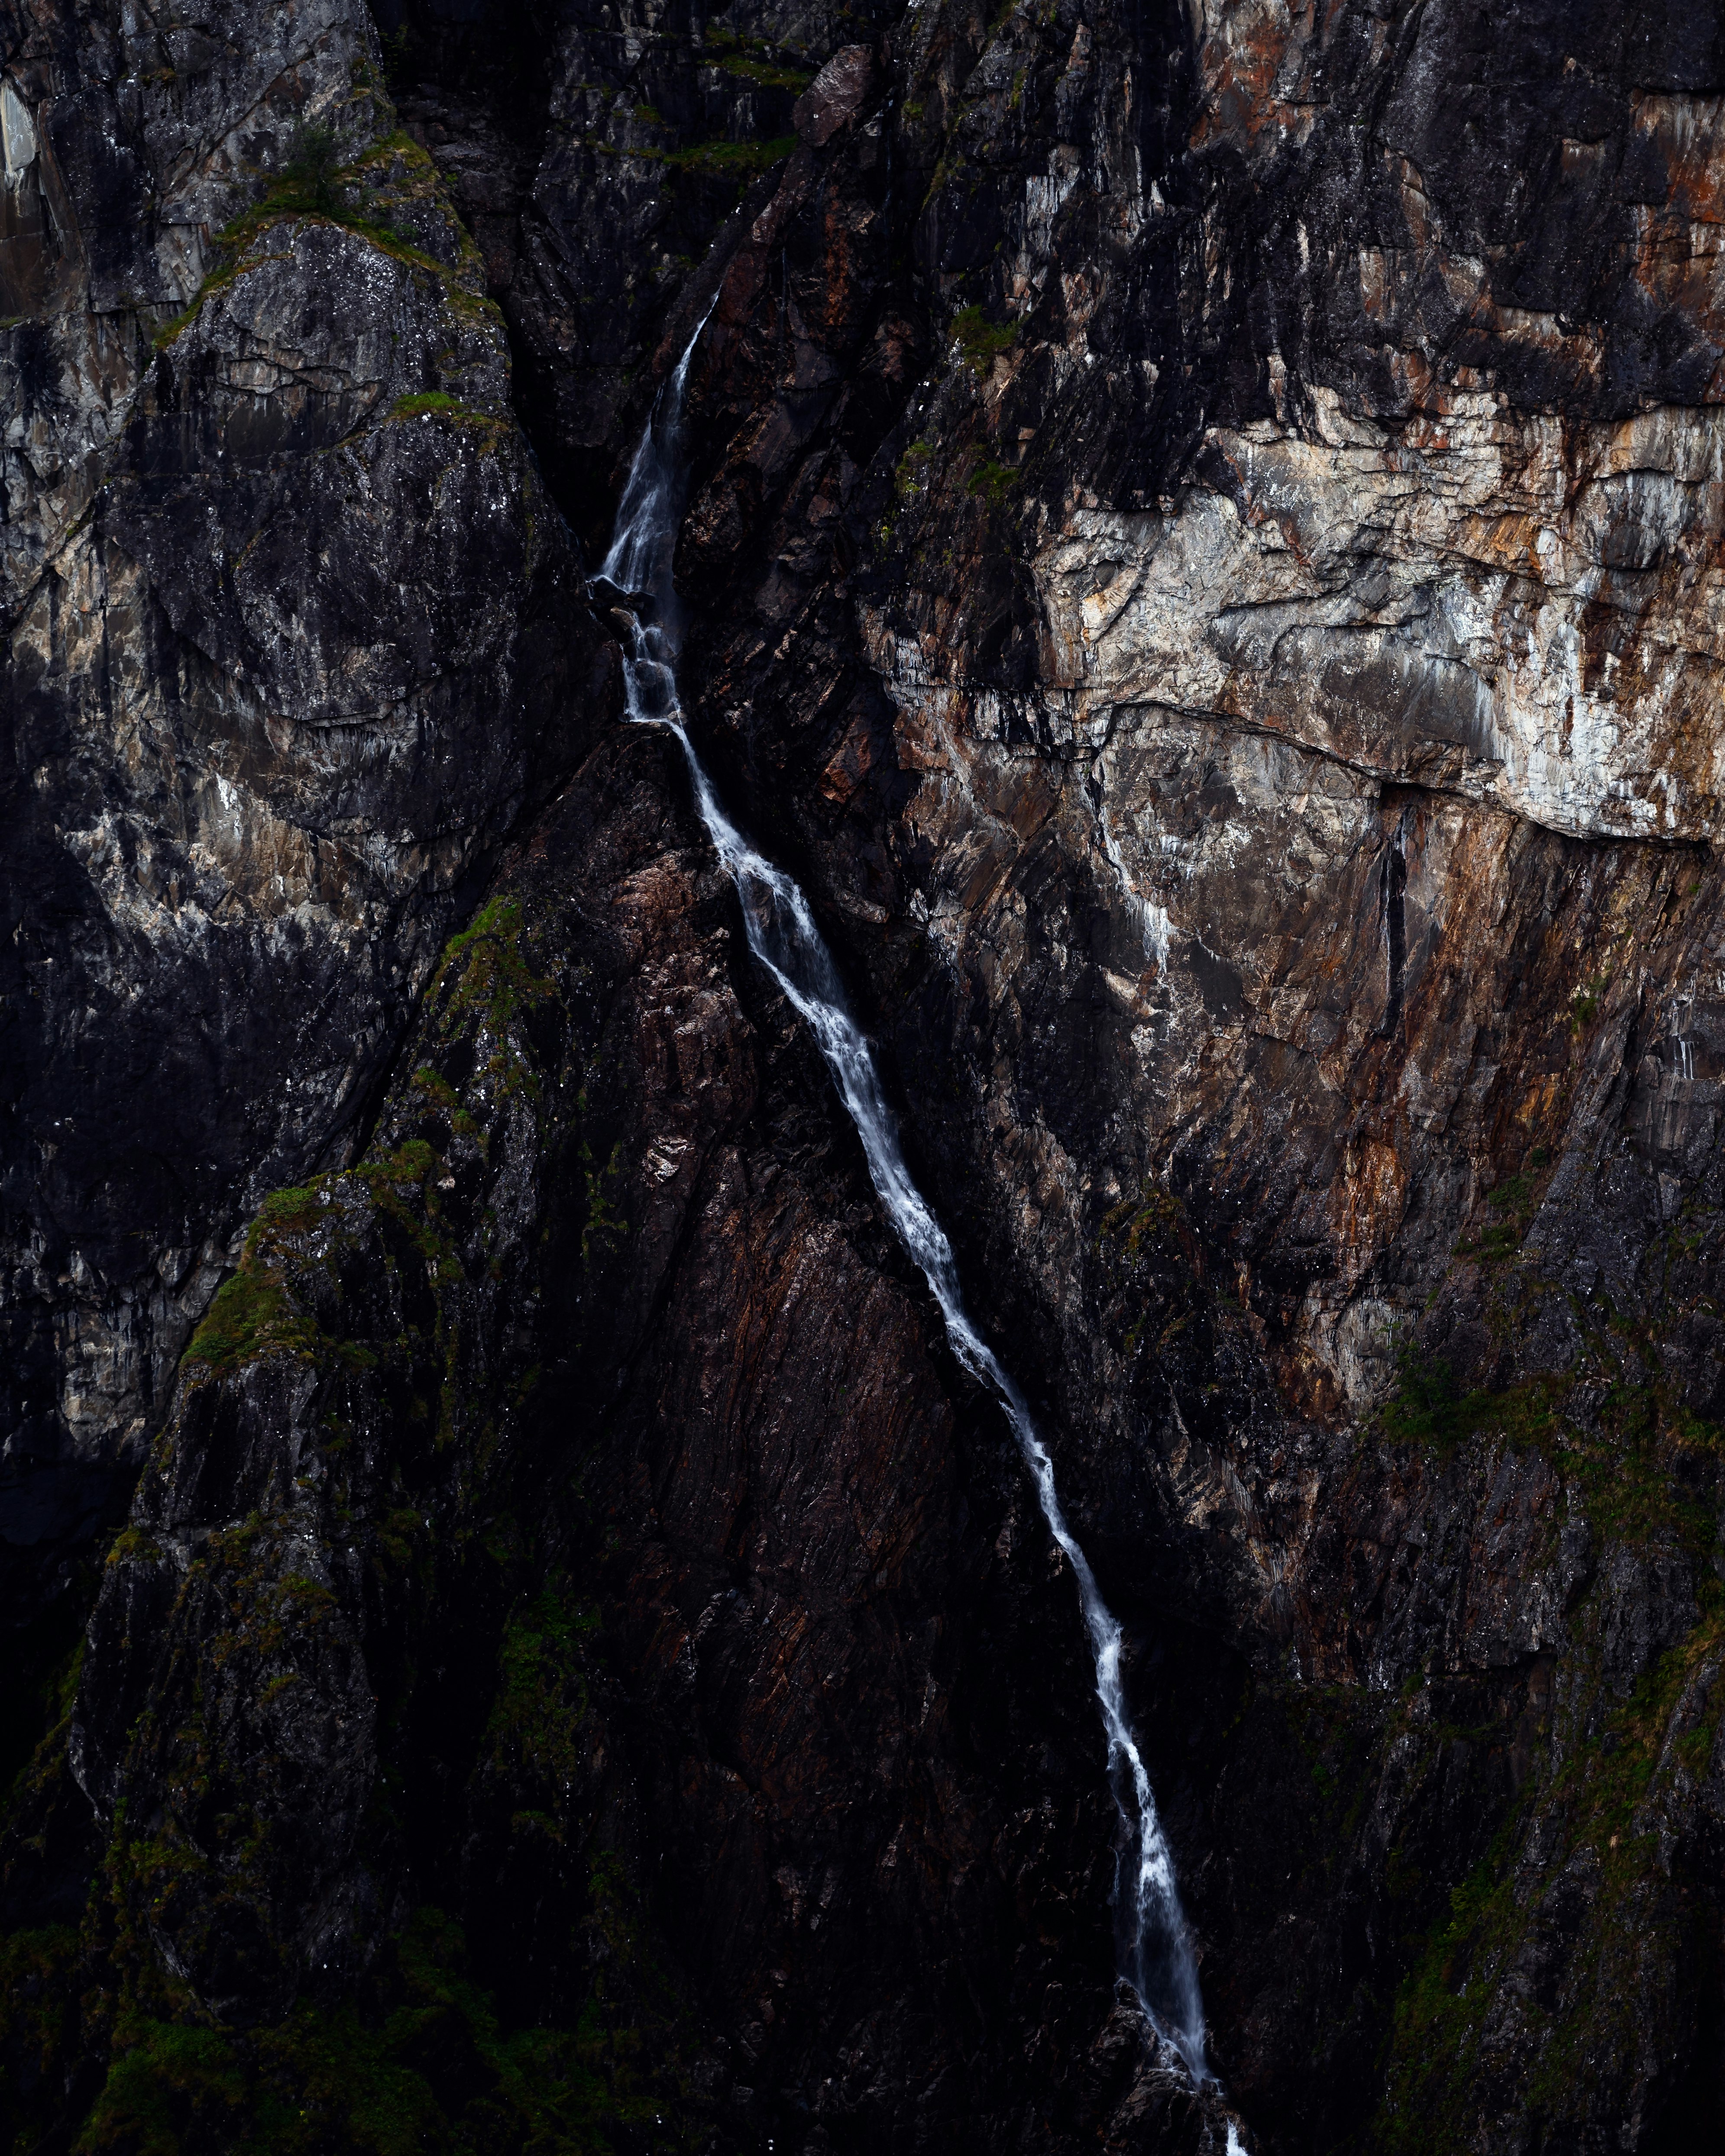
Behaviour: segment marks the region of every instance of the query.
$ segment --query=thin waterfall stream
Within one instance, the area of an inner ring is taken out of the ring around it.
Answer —
[[[740,896],[748,944],[812,1032],[860,1136],[873,1183],[903,1244],[929,1282],[957,1359],[999,1400],[1029,1468],[1045,1520],[1076,1581],[1107,1745],[1109,1779],[1122,1823],[1123,1849],[1116,1883],[1129,1933],[1123,1970],[1157,2035],[1179,2057],[1195,2088],[1214,2083],[1205,2057],[1204,2023],[1194,1955],[1151,1783],[1127,1712],[1122,1673],[1122,1633],[1063,1513],[1050,1455],[1023,1393],[978,1332],[964,1304],[951,1242],[911,1177],[869,1044],[850,1012],[838,971],[799,886],[748,844],[726,813],[687,733],[675,678],[683,619],[673,579],[673,557],[687,480],[681,440],[688,371],[711,306],[656,399],[634,456],[602,573],[633,620],[624,660],[629,719],[669,728],[683,748],[699,814]],[[1230,2119],[1228,2147],[1240,2146]]]

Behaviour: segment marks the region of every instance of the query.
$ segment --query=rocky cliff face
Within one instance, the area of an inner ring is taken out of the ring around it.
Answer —
[[[527,798],[553,783],[604,703],[603,651],[579,615],[579,569],[510,408],[506,334],[434,170],[379,104],[375,36],[352,10],[239,9],[160,30],[80,8],[19,15],[5,26],[7,763],[6,844],[5,1468],[0,1517],[23,1605],[100,1514],[116,1466],[136,1467],[188,1334],[264,1192],[352,1148],[460,899]]]
[[[17,1635],[3,2097],[25,2148],[1197,2148],[1222,2135],[1114,1986],[1113,1815],[1074,1597],[993,1409],[954,1366],[804,1031],[757,970],[663,742],[619,727],[616,654],[583,583],[655,389],[711,305],[691,372],[684,697],[733,811],[806,881],[897,1090],[911,1158],[958,1243],[973,1307],[1042,1413],[1072,1522],[1128,1633],[1129,1693],[1199,1941],[1214,2063],[1254,2148],[1657,2149],[1702,2143],[1725,2122],[1719,1078],[1720,219],[1725,38],[1707,10],[1446,5],[918,5],[906,10],[256,12],[158,28],[69,5],[3,22],[8,669],[6,1532]]]

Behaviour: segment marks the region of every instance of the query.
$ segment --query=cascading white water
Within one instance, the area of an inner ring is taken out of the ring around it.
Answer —
[[[1031,1475],[1045,1517],[1076,1580],[1106,1740],[1110,1782],[1125,1832],[1121,1878],[1127,1917],[1127,1974],[1154,2029],[1182,2061],[1196,2086],[1211,2082],[1197,1972],[1171,1858],[1146,1768],[1127,1715],[1121,1669],[1122,1634],[1063,1514],[1050,1456],[1022,1393],[977,1330],[963,1303],[950,1240],[911,1180],[868,1043],[850,1014],[838,973],[800,887],[748,844],[724,811],[686,732],[675,680],[682,618],[673,579],[673,559],[686,480],[680,442],[688,368],[706,320],[704,316],[654,406],[632,463],[602,576],[622,595],[633,619],[624,668],[629,719],[662,725],[675,734],[688,763],[696,805],[721,861],[738,890],[749,944],[812,1032],[860,1135],[873,1182],[906,1247],[929,1282],[957,1360],[999,1400]],[[1230,2148],[1239,2148],[1230,2121]]]

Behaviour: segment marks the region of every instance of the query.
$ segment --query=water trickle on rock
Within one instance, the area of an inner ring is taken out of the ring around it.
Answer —
[[[1214,2082],[1205,2059],[1204,2018],[1194,1956],[1151,1784],[1127,1714],[1121,1668],[1123,1637],[1060,1507],[1051,1460],[1022,1392],[979,1334],[964,1305],[948,1237],[911,1179],[869,1045],[849,1011],[838,972],[799,886],[749,844],[725,812],[687,734],[675,680],[683,619],[673,579],[675,543],[687,483],[682,437],[688,370],[708,316],[703,316],[649,415],[624,486],[613,542],[601,572],[633,617],[624,664],[628,714],[632,721],[661,724],[675,735],[688,763],[696,803],[721,862],[739,891],[748,944],[813,1033],[860,1138],[875,1186],[906,1248],[928,1280],[957,1359],[1000,1403],[1029,1469],[1050,1531],[1073,1570],[1095,1667],[1096,1691],[1107,1741],[1109,1779],[1124,1830],[1116,1897],[1126,1921],[1125,1974],[1155,2030],[1200,2087]],[[1230,2121],[1229,2156],[1240,2146]]]

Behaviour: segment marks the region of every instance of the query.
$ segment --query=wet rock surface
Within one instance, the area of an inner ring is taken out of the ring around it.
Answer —
[[[970,7],[907,11],[332,13],[136,34],[80,8],[6,29],[8,604],[8,1503],[18,1635],[3,2101],[21,2146],[228,2148],[273,2118],[286,2147],[377,2147],[379,2106],[432,2146],[1180,2148],[1221,2138],[1113,1989],[1112,1817],[1075,1603],[994,1413],[955,1370],[807,1040],[762,984],[664,743],[615,726],[614,592],[582,585],[655,388],[711,304],[691,374],[684,696],[732,809],[808,886],[898,1092],[911,1159],[957,1243],[973,1308],[1039,1408],[1073,1524],[1127,1630],[1131,1698],[1199,1942],[1214,2061],[1255,2148],[1645,2149],[1704,2144],[1722,2124],[1721,1508],[1717,235],[1725,41],[1707,9]],[[94,1530],[149,1453],[118,1540]]]

